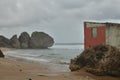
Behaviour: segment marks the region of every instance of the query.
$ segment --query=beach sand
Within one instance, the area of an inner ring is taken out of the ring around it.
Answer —
[[[111,77],[107,76],[95,76],[91,74],[86,72],[83,70],[76,72],[55,72],[50,70],[49,67],[50,66],[46,66],[41,64],[37,65],[38,64],[24,62],[23,60],[21,61],[17,60],[13,58],[5,57],[7,58],[0,58],[0,80],[120,80],[120,78]],[[10,49],[7,49],[4,51],[8,50]]]
[[[89,80],[87,79],[92,80],[93,80],[92,78],[90,79],[90,77],[86,76],[81,75],[83,76],[81,76],[74,73],[68,72],[64,73],[60,73],[56,72],[58,73],[51,72],[49,71],[48,66],[39,65],[39,66],[34,64],[26,63],[22,62],[7,58],[0,58],[0,80],[32,80],[30,79],[35,80]]]

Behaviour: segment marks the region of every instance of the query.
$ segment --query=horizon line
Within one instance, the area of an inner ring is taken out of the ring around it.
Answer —
[[[83,45],[85,43],[55,43],[55,45]]]

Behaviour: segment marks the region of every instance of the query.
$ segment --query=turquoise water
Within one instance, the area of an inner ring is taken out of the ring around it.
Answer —
[[[58,68],[60,68],[61,73],[63,71],[69,71],[68,65],[69,67],[70,59],[71,59],[75,57],[80,54],[81,51],[82,53],[83,49],[83,45],[56,45],[48,49],[20,49],[6,52],[6,56],[13,57],[19,60],[22,60],[35,63],[40,64],[46,64],[51,67],[51,66],[53,67],[54,65],[54,69],[59,70]]]

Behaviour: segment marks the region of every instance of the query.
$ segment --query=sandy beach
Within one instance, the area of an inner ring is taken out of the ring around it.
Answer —
[[[0,58],[0,80],[108,80],[106,79],[113,80],[120,80],[120,78],[111,77],[107,76],[95,76],[86,72],[82,70],[78,72],[55,72],[50,70],[49,67],[50,66],[41,65],[43,64],[36,65],[38,64],[28,63],[24,61],[25,60],[20,61],[13,58],[7,57],[3,58]],[[10,49],[3,49],[2,48],[3,52],[8,50],[12,50]]]
[[[29,64],[29,63],[20,62],[12,59],[6,58],[0,58],[0,80],[32,80],[30,79],[35,80],[84,80],[82,79],[87,80],[95,80],[87,76],[82,75],[82,76],[76,74],[76,75],[73,73],[56,73],[50,72],[47,66],[45,66],[41,65],[41,66]]]

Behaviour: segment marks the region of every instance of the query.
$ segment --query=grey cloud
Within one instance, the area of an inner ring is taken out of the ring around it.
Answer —
[[[29,24],[39,22],[39,23],[43,21],[51,19],[53,17],[54,17],[49,10],[50,7],[47,5],[50,5],[44,2],[47,0],[2,0],[1,2],[0,0],[1,5],[0,3],[0,12],[1,10],[0,17],[0,25],[3,26],[16,26]]]
[[[119,13],[120,13],[119,8],[120,7],[119,5],[120,1],[118,0],[96,0],[98,1],[94,0],[1,0],[0,3],[0,12],[1,10],[0,17],[0,25],[3,26],[14,26],[25,25],[37,23],[41,24],[45,22],[48,22],[56,18],[61,17],[67,16],[71,17],[73,16],[82,19],[80,20],[89,19],[94,19],[98,20],[105,19],[118,19],[120,18]]]
[[[107,21],[120,22],[120,11],[119,9],[120,5],[120,0],[0,0],[0,34],[5,34],[8,36],[11,34],[15,33],[20,34],[20,32],[24,31],[28,31],[30,33],[35,30],[44,31],[50,34],[54,37],[55,37],[56,42],[64,41],[65,42],[80,42],[78,41],[83,42],[84,35],[83,37],[83,22],[86,21]],[[9,29],[9,32],[5,32],[8,31]],[[72,39],[70,38],[73,37]],[[67,39],[66,37],[67,35]]]

